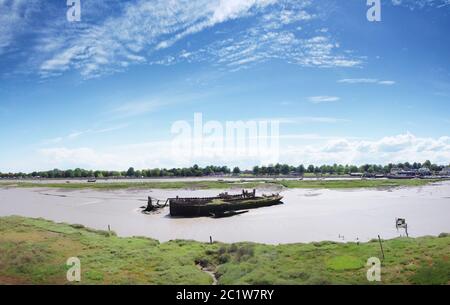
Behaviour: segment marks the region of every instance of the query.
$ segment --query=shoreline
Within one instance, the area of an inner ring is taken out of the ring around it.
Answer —
[[[30,181],[16,181],[6,182],[0,181],[0,187],[37,188],[35,187],[68,189],[101,189],[105,190],[126,189],[178,189],[189,190],[216,189],[220,190],[227,189],[263,189],[272,187],[284,189],[352,189],[369,188],[392,187],[416,187],[450,180],[444,179],[406,179],[402,180],[396,179],[351,179],[329,180],[262,180],[248,181],[242,179],[238,181],[210,180],[200,180],[196,181],[188,180],[187,181],[145,182],[138,181],[134,182],[129,181],[125,182],[97,182],[93,183],[81,182],[72,182],[67,179],[65,183],[59,182],[60,183],[52,182],[56,180],[42,182]]]
[[[28,225],[38,224],[38,227],[40,227],[39,223],[43,224],[47,223],[51,226],[67,226],[77,230],[85,230],[88,232],[98,234],[107,237],[115,237],[121,239],[145,239],[162,245],[168,243],[180,241],[180,242],[195,243],[206,245],[210,245],[211,241],[202,241],[189,239],[179,238],[163,241],[153,237],[137,235],[129,236],[122,236],[113,230],[106,230],[98,229],[81,224],[75,223],[70,223],[62,221],[56,221],[41,217],[30,217],[18,215],[11,215],[9,216],[0,216],[0,221],[19,220],[23,221]],[[250,241],[226,242],[214,239],[212,244],[222,244],[226,245],[243,244],[249,244],[274,247],[291,246],[304,246],[318,244],[332,244],[341,245],[358,244],[362,245],[377,242],[375,243],[380,243],[376,235],[372,238],[364,241],[338,240],[322,240],[302,242],[277,243],[270,243]],[[427,234],[415,236],[400,236],[389,238],[382,238],[382,242],[387,242],[399,239],[406,239],[413,240],[425,238],[439,238],[450,237],[450,232],[442,232],[438,234]]]

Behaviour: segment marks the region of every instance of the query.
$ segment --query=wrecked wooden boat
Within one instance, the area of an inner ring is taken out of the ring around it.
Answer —
[[[226,193],[222,193],[215,197],[183,198],[178,197],[174,198],[169,198],[170,216],[186,217],[210,216],[213,215],[232,215],[233,212],[270,206],[280,204],[283,197],[278,194],[256,196],[256,190],[250,192],[243,190],[241,194],[233,195]]]
[[[154,212],[158,210],[166,207],[168,203],[169,199],[166,200],[164,204],[160,204],[160,200],[156,199],[151,198],[153,197],[148,196],[147,206],[143,206],[140,208],[144,209],[141,211],[146,214],[152,212]]]

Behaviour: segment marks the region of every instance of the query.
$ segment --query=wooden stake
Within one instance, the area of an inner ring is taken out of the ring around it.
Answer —
[[[214,243],[213,242],[212,236],[210,236],[210,244]]]
[[[380,235],[378,235],[378,238],[382,254],[383,260],[385,259],[384,251],[383,248],[381,240]]]

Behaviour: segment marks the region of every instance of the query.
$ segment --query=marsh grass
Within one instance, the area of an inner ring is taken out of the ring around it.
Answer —
[[[37,187],[68,189],[69,190],[85,189],[108,190],[133,189],[229,189],[238,189],[269,188],[271,187],[280,188],[329,189],[373,188],[386,188],[420,186],[426,185],[432,182],[437,182],[440,180],[422,179],[399,180],[393,179],[349,180],[275,180],[271,181],[255,180],[248,182],[220,181],[175,181],[153,182],[114,182],[104,183],[100,182],[96,183],[64,183],[48,182],[44,183],[22,182],[0,182],[0,187],[38,188]]]
[[[89,229],[81,225],[58,224],[47,220],[18,217],[0,218],[0,284],[15,283],[30,284],[66,284],[67,258],[75,256],[80,258],[82,266],[82,284],[212,284],[212,277],[197,266],[213,271],[218,279],[219,284],[367,284],[365,263],[370,256],[381,257],[378,241],[357,244],[353,243],[320,242],[307,244],[267,245],[252,243],[241,243],[229,244],[217,243],[209,244],[192,241],[178,240],[163,243],[144,237],[122,238],[108,232]],[[449,284],[450,278],[449,254],[450,250],[450,235],[441,233],[440,237],[400,238],[384,241],[386,259],[382,263],[382,284]]]

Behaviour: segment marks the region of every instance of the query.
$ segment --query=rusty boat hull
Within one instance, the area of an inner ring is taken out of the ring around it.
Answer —
[[[205,198],[173,198],[169,199],[170,215],[176,217],[196,217],[218,215],[233,211],[239,211],[252,209],[271,206],[281,204],[283,197],[277,194],[275,195],[256,197],[245,197],[238,195],[231,196],[230,198],[225,198],[221,196]]]

